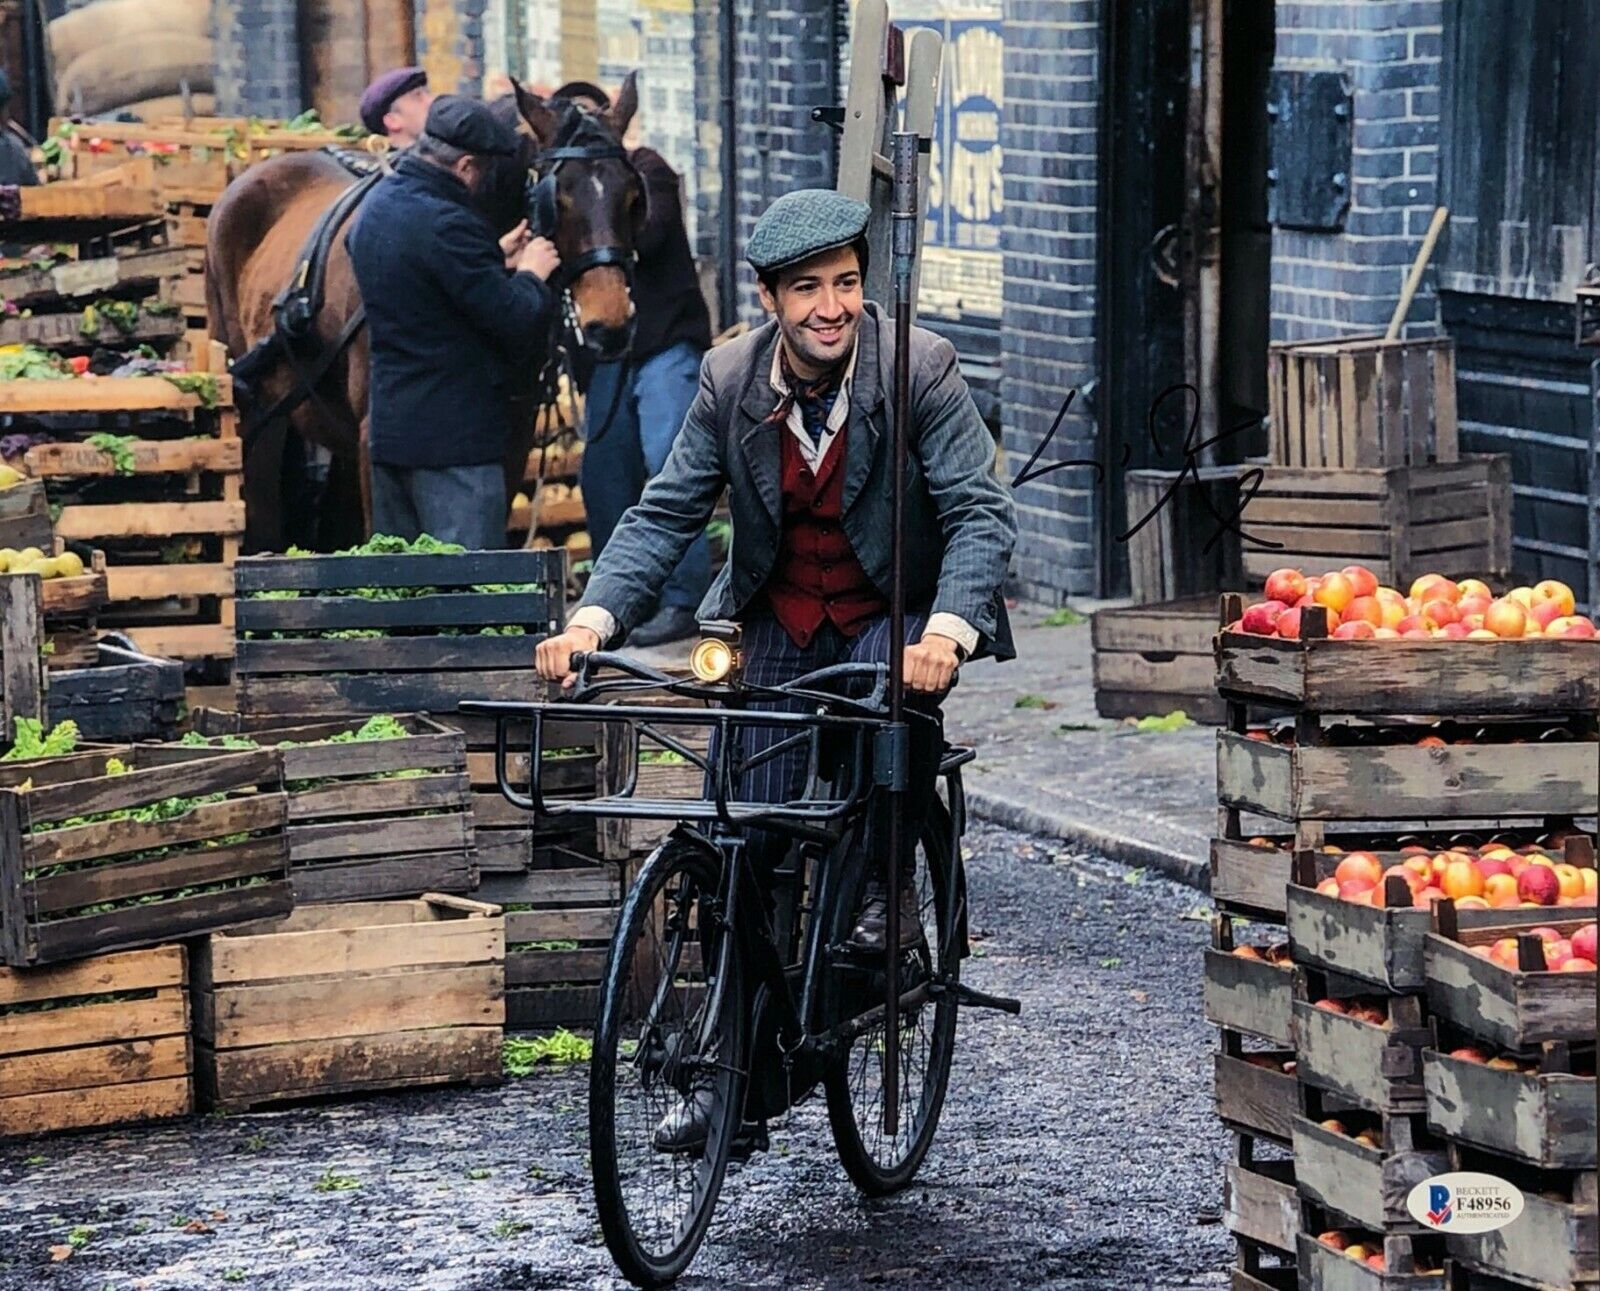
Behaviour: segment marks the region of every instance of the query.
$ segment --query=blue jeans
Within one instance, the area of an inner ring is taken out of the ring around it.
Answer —
[[[406,468],[373,463],[371,470],[372,519],[374,532],[414,540],[424,532],[441,541],[460,544],[468,550],[495,550],[505,547],[507,511],[504,468],[499,464],[434,468]]]
[[[586,399],[581,483],[593,555],[598,559],[625,512],[638,502],[648,480],[660,472],[699,388],[700,352],[686,341],[641,361],[598,365]],[[696,537],[669,578],[661,594],[660,608],[697,609],[710,583],[710,545],[703,534]]]

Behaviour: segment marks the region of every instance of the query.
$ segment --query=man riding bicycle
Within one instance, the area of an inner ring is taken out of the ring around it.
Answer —
[[[741,621],[744,676],[755,685],[776,686],[836,662],[886,662],[891,565],[891,521],[893,320],[863,295],[870,207],[831,190],[800,190],[777,199],[758,222],[746,249],[763,305],[774,319],[760,329],[707,353],[701,367],[699,391],[663,469],[618,525],[566,630],[537,646],[539,675],[572,684],[571,655],[611,647],[647,618],[684,550],[704,530],[725,487],[732,516],[731,556],[699,608],[699,619]],[[911,338],[911,425],[904,514],[906,633],[904,672],[909,702],[935,715],[961,661],[986,652],[1004,660],[1014,656],[1001,590],[1016,536],[1013,499],[993,470],[994,441],[976,409],[950,342],[918,327]],[[914,721],[901,872],[910,875],[921,821],[935,787],[941,741],[935,723]],[[769,760],[747,776],[743,795],[754,801],[793,802],[806,791],[807,758],[799,750]],[[887,922],[886,884],[871,882],[849,943],[858,952],[883,954]],[[920,936],[913,882],[901,883],[901,943],[913,946]],[[694,1137],[693,1103],[659,1136],[666,1147]],[[769,831],[752,843],[759,865],[780,861],[785,841]],[[741,753],[759,752],[761,736],[751,732]]]

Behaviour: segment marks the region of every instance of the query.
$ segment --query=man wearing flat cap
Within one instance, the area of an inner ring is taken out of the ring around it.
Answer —
[[[511,395],[542,360],[555,298],[545,282],[560,263],[554,246],[545,239],[528,239],[525,224],[499,240],[476,200],[490,182],[495,162],[518,152],[518,137],[480,102],[448,94],[432,101],[422,133],[360,207],[346,240],[369,324],[371,495],[374,531],[412,539],[423,533],[479,551],[504,546],[507,515],[504,468],[511,432]]]
[[[746,678],[770,686],[837,662],[886,660],[890,587],[893,319],[862,296],[869,207],[832,190],[801,190],[779,198],[760,219],[746,249],[770,323],[705,355],[696,397],[663,469],[618,526],[566,631],[538,646],[536,664],[545,678],[569,680],[571,654],[616,644],[639,624],[685,549],[700,534],[726,486],[734,530],[730,558],[699,608],[700,620],[741,620]],[[910,700],[934,710],[963,659],[981,653],[1013,657],[1001,592],[1016,534],[1012,497],[993,472],[994,443],[971,398],[950,343],[919,327],[911,338],[911,451],[905,505],[907,640],[904,671]],[[761,801],[782,801],[804,794],[805,756],[773,759],[745,790]],[[934,785],[938,748],[913,746],[909,837]],[[883,950],[886,915],[882,884],[875,884],[851,940],[863,950]],[[920,934],[912,884],[905,884],[900,928],[911,944]]]
[[[385,73],[374,80],[362,95],[359,106],[360,120],[369,133],[386,137],[396,150],[411,146],[424,129],[428,112],[435,96],[429,88],[426,71],[419,67],[402,67]]]

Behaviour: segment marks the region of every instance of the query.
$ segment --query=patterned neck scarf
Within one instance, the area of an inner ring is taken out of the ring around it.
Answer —
[[[827,428],[828,419],[848,367],[848,357],[815,380],[805,381],[794,374],[787,351],[780,342],[779,347],[780,374],[786,390],[781,394],[780,402],[768,419],[769,423],[781,425],[787,422],[792,408],[798,403],[804,425],[815,443],[820,443]]]

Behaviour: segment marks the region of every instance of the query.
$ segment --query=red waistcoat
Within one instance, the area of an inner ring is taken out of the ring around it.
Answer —
[[[836,435],[816,474],[807,466],[789,426],[774,426],[781,439],[782,530],[777,558],[765,592],[777,618],[796,645],[807,646],[826,619],[847,636],[855,636],[871,618],[886,611],[886,603],[858,561],[841,525],[847,435],[842,430]]]

